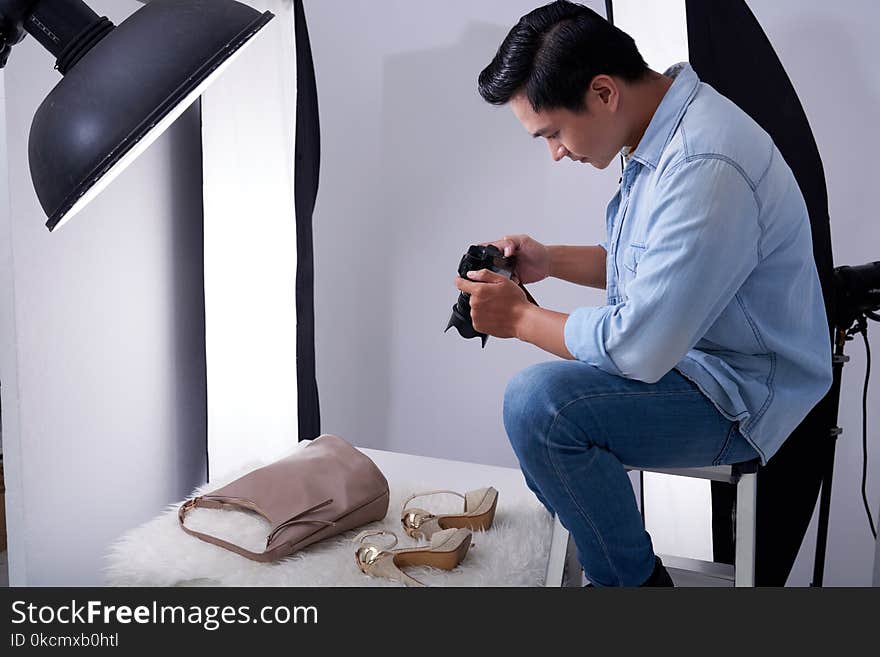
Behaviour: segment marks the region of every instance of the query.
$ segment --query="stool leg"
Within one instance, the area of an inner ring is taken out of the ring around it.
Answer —
[[[577,557],[577,549],[573,537],[569,534],[567,544],[562,586],[565,587],[583,587],[583,569]]]
[[[553,530],[545,580],[545,586],[550,587],[561,587],[564,583],[563,579],[567,561],[569,557],[569,551],[570,538],[568,530],[562,525],[557,515],[553,515]]]
[[[645,500],[644,471],[639,471],[639,503],[640,511],[642,519],[643,527],[646,527],[645,508]]]
[[[756,508],[757,486],[757,474],[742,474],[737,484],[736,519],[735,559],[735,579],[734,583],[736,587],[755,587]]]

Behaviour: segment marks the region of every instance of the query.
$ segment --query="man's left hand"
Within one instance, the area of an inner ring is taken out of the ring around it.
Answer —
[[[470,294],[471,319],[474,327],[477,331],[499,338],[517,337],[518,323],[530,304],[522,289],[515,283],[506,277],[486,269],[467,272],[469,281],[457,276],[454,283],[460,291]]]

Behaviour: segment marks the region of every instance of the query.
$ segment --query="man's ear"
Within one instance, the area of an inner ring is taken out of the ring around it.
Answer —
[[[619,100],[619,89],[615,80],[609,75],[601,74],[594,77],[591,82],[588,91],[594,102],[598,101],[608,109],[612,111],[616,111]]]

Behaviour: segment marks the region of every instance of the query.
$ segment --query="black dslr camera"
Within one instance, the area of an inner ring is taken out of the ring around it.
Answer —
[[[503,252],[493,245],[481,246],[471,245],[466,253],[462,258],[458,267],[458,273],[460,277],[467,279],[467,272],[487,269],[511,279],[515,270],[516,256],[504,257]],[[484,348],[487,341],[488,336],[475,330],[473,326],[470,311],[469,294],[460,292],[457,302],[453,307],[451,317],[444,332],[454,326],[462,337],[467,338],[480,337]],[[537,304],[527,290],[519,283],[531,303]]]

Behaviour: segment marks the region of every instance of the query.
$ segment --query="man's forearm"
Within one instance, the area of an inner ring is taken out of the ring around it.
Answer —
[[[606,288],[606,250],[600,246],[579,246],[551,245],[547,247],[550,261],[550,276],[581,285],[602,289]]]
[[[564,328],[568,315],[528,304],[523,307],[522,312],[516,323],[516,337],[521,340],[532,344],[564,359],[575,360],[565,345]]]

